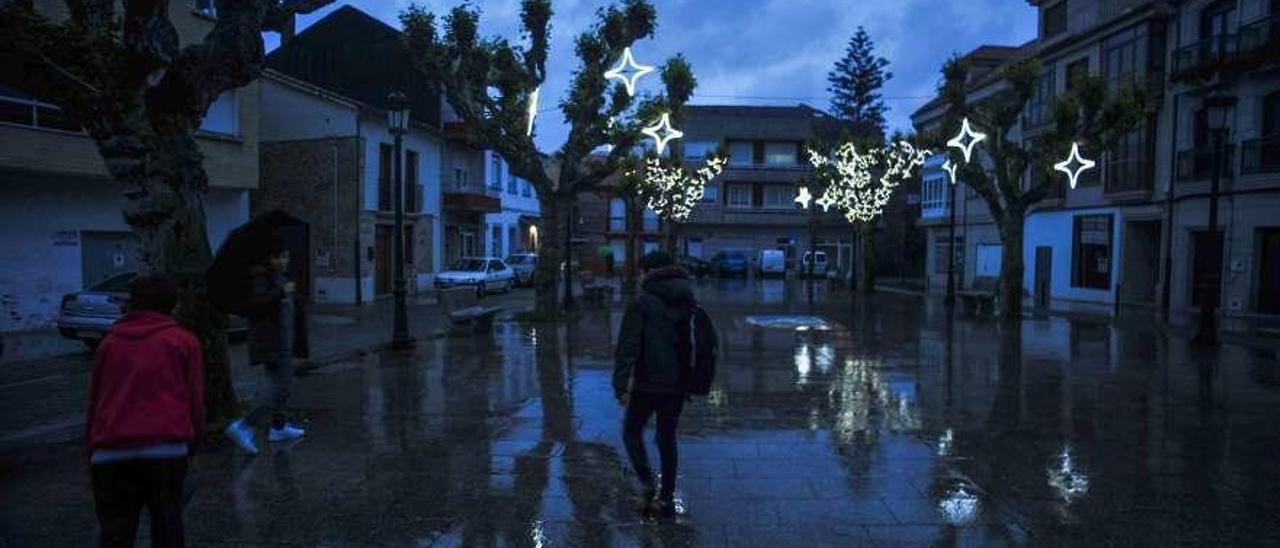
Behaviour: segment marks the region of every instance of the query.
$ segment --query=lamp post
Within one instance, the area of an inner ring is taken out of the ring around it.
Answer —
[[[408,334],[404,250],[404,198],[402,156],[403,138],[408,129],[409,117],[409,100],[403,92],[394,91],[387,96],[388,127],[394,138],[394,225],[392,237],[394,281],[394,318],[392,340],[392,348],[400,350],[412,348],[414,339]]]
[[[956,186],[953,181],[952,184],[948,187],[950,196],[949,215],[949,252],[947,271],[947,281],[946,294],[943,302],[949,307],[953,306],[955,301],[956,282],[955,269],[956,259],[955,255],[956,203]]]
[[[1200,316],[1197,342],[1208,345],[1216,345],[1218,341],[1217,316],[1221,290],[1222,254],[1222,239],[1218,231],[1218,197],[1222,173],[1225,163],[1225,142],[1229,131],[1228,120],[1238,99],[1219,88],[1212,91],[1203,101],[1212,142],[1211,181],[1209,201],[1207,236],[1201,240],[1201,245],[1208,245],[1203,254],[1197,249],[1197,261],[1204,261],[1197,269],[1203,278],[1200,289]]]

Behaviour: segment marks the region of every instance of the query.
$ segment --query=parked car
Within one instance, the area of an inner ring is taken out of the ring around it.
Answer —
[[[434,284],[436,288],[445,288],[463,286],[474,287],[479,294],[483,295],[493,291],[509,292],[515,282],[515,275],[512,269],[503,261],[495,257],[480,257],[478,258],[463,258],[454,263],[451,268],[437,275]]]
[[[712,268],[711,263],[700,258],[686,255],[677,258],[677,263],[694,277],[699,278],[707,276],[712,273]]]
[[[56,325],[62,337],[83,342],[91,348],[95,348],[120,316],[124,314],[128,299],[131,285],[137,277],[137,272],[126,272],[100,282],[83,291],[64,295],[61,302],[60,310]],[[241,317],[231,315],[227,333],[235,335],[243,334],[247,328],[247,321]]]
[[[762,277],[777,276],[781,277],[786,275],[786,257],[783,250],[773,249],[760,250],[758,262],[758,275]]]
[[[820,278],[827,277],[828,264],[826,253],[823,251],[810,252],[806,251],[803,256],[800,266],[799,276],[804,277],[809,275],[810,262],[812,257],[813,263],[813,272],[814,276]]]
[[[537,255],[534,253],[516,253],[509,256],[505,262],[513,271],[515,277],[513,282],[518,286],[532,286],[537,263]]]
[[[745,253],[732,251],[718,253],[711,259],[712,272],[717,276],[725,277],[734,276],[746,276],[748,269],[748,261]]]

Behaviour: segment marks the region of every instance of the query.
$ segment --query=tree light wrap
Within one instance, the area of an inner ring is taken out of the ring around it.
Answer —
[[[643,76],[655,70],[653,66],[641,65],[636,62],[630,47],[626,47],[620,60],[617,66],[605,72],[606,79],[615,79],[621,81],[629,96],[634,96],[636,83]]]
[[[957,176],[958,166],[948,159],[943,163],[942,169],[949,174],[950,185],[955,185],[957,182]]]
[[[529,96],[527,111],[527,135],[532,136],[538,111],[539,103],[540,87],[533,89]]]
[[[853,143],[846,142],[837,149],[831,159],[812,149],[808,149],[809,160],[816,170],[829,166],[835,170],[835,176],[819,199],[818,204],[829,203],[835,205],[842,211],[849,222],[869,222],[875,220],[881,213],[898,185],[904,180],[912,176],[913,170],[921,166],[930,151],[917,149],[908,142],[900,141],[887,147],[873,149],[861,154]]]
[[[1094,168],[1096,164],[1094,161],[1084,158],[1080,152],[1078,143],[1073,143],[1070,155],[1067,159],[1054,165],[1055,170],[1062,172],[1068,176],[1071,189],[1075,189],[1080,174],[1087,170]]]
[[[728,159],[720,156],[710,156],[703,166],[690,175],[681,167],[672,167],[664,166],[660,157],[650,156],[645,162],[643,175],[637,188],[639,197],[645,201],[647,207],[666,220],[676,222],[684,222],[689,218],[697,205],[704,197],[706,185],[721,173]]]
[[[973,149],[980,142],[987,138],[986,134],[978,132],[972,129],[968,118],[962,119],[962,127],[960,133],[947,142],[947,146],[959,149],[963,154],[966,163],[970,162]]]

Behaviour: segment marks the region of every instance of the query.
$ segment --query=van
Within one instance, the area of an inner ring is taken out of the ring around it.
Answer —
[[[813,259],[813,272],[815,277],[823,278],[827,276],[828,265],[826,253],[823,251],[810,252],[806,251],[801,262],[799,273],[801,277],[808,276],[809,272],[809,263]]]
[[[785,276],[786,272],[786,260],[784,251],[776,249],[767,249],[759,252],[758,264],[757,268],[759,276],[764,277],[773,275],[780,276]]]

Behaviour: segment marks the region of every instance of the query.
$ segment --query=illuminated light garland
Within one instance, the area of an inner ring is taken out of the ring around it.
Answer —
[[[947,142],[947,146],[956,148],[962,151],[966,163],[970,162],[973,149],[978,143],[986,139],[986,134],[974,131],[971,127],[968,118],[963,118],[961,131],[958,135]],[[969,140],[965,143],[966,138]]]
[[[804,209],[808,209],[813,198],[808,188],[803,186],[799,187],[799,191],[797,195],[793,200]]]
[[[642,133],[654,139],[656,152],[661,155],[664,151],[668,141],[681,138],[685,135],[680,131],[673,128],[670,123],[669,113],[663,113],[661,119],[655,125],[644,128]],[[661,135],[658,131],[662,131]]]
[[[919,150],[907,142],[901,141],[887,147],[873,149],[865,153],[860,153],[854,144],[846,142],[836,150],[833,158],[828,158],[812,149],[808,150],[810,163],[816,168],[831,166],[835,169],[837,176],[828,186],[822,200],[838,207],[849,222],[869,222],[875,220],[892,197],[893,192],[902,181],[912,176],[912,171],[921,166],[931,153],[926,150]],[[879,171],[879,176],[873,176],[873,171]]]
[[[1078,143],[1073,143],[1070,155],[1067,159],[1054,165],[1054,169],[1067,175],[1069,179],[1070,188],[1076,188],[1078,179],[1080,174],[1089,169],[1093,169],[1096,165],[1094,161],[1084,158],[1080,152]]]
[[[957,182],[957,176],[958,166],[953,163],[949,159],[944,162],[942,169],[949,174],[950,181],[951,185],[955,185]]]
[[[532,136],[536,117],[537,116],[540,90],[540,87],[533,90],[530,94],[527,115],[527,136]]]
[[[605,72],[605,78],[620,80],[623,84],[629,96],[634,96],[636,83],[642,76],[654,71],[654,67],[645,65],[641,65],[636,62],[630,47],[625,48],[622,56],[617,66]]]
[[[697,205],[704,197],[706,185],[722,172],[728,159],[718,156],[713,156],[708,158],[703,166],[690,175],[682,167],[667,167],[662,164],[662,159],[658,157],[649,157],[645,163],[643,176],[637,190],[641,199],[645,201],[647,207],[668,221],[683,222],[689,218]]]

